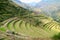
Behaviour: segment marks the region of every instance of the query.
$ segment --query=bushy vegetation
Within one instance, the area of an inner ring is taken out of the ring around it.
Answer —
[[[17,16],[22,16],[28,13],[29,13],[31,12],[19,6],[17,6],[13,5],[12,1],[11,3],[7,0],[0,0],[0,22],[1,22],[9,18]]]
[[[36,14],[32,13],[32,11],[27,10],[17,5],[14,5],[14,3],[12,3],[12,2],[10,3],[10,1],[7,0],[0,0],[0,22],[5,23],[2,26],[1,23],[0,24],[1,25],[0,27],[0,31],[4,32],[4,33],[8,33],[10,36],[12,35],[14,37],[16,36],[16,37],[19,36],[20,39],[20,36],[25,37],[27,36],[27,37],[30,37],[31,36],[31,37],[36,37],[36,38],[39,37],[40,38],[40,37],[44,37],[45,39],[46,37],[51,37],[54,36],[53,38],[57,40],[59,40],[60,39],[60,36],[57,36],[60,35],[59,33],[58,35],[55,35],[56,34],[60,32],[60,29],[59,29],[60,28],[59,23],[55,21],[51,18],[44,15],[43,14],[36,15]],[[22,35],[22,34],[25,34],[25,35]],[[20,33],[22,33],[21,35]],[[1,40],[3,40],[2,38]],[[10,35],[10,34],[12,34]],[[9,38],[11,38],[9,37]],[[54,35],[55,35],[55,36]],[[8,37],[7,37],[8,38]]]
[[[54,39],[52,40],[60,40],[60,33],[56,35],[55,34],[52,38]]]

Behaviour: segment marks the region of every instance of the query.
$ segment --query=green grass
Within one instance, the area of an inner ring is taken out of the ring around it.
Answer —
[[[7,30],[3,27],[1,27],[0,30],[5,32]]]
[[[56,27],[60,28],[58,24],[58,23],[52,21],[48,23],[47,23],[41,27],[37,26],[38,27],[34,26],[28,22],[22,20],[16,19],[17,20],[13,19],[12,20],[8,20],[6,23],[5,25],[4,23],[4,25],[0,27],[0,30],[6,32],[7,30],[20,34],[18,35],[28,36],[34,38],[45,38],[54,36],[54,35],[59,33],[59,30],[58,32],[59,28],[58,30],[54,27]]]
[[[11,31],[14,31],[13,23],[17,20],[15,20],[11,21],[11,22],[7,24],[7,28]]]
[[[59,28],[58,31],[56,27],[59,27],[58,23],[51,21],[53,22],[48,23],[44,25],[44,29],[49,33],[52,35],[50,36],[52,36],[59,33]]]

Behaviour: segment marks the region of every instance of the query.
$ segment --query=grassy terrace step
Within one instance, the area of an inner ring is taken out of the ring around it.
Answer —
[[[21,27],[26,35],[26,34],[32,36],[32,37],[41,37],[44,36],[44,34],[42,34],[43,33],[42,30],[40,30],[40,29],[38,30],[38,28],[35,27],[35,26],[32,26],[32,25],[30,26],[30,24],[28,23],[26,24],[26,26],[25,26],[25,22],[21,24]],[[45,35],[46,35],[47,33]],[[41,32],[42,32],[42,33]],[[45,32],[44,33],[45,33]]]
[[[5,32],[10,29],[7,28],[7,24],[16,19],[18,18],[11,18],[7,20],[2,23],[6,23],[0,27],[0,30]]]
[[[34,37],[39,37],[43,36],[47,37],[44,35],[48,35],[49,37],[49,34],[45,31],[43,29],[32,26],[29,26],[30,24],[29,23],[27,24],[28,26],[25,26],[25,22],[22,22],[20,26],[19,25],[19,24],[22,20],[15,22],[15,27],[14,25],[15,29],[15,32],[16,30],[19,34],[20,33],[27,35]],[[44,33],[46,34],[41,34]]]
[[[33,29],[35,27],[33,26],[28,23],[26,25],[27,31],[31,31],[29,32],[32,36],[33,37],[41,37],[42,33],[41,35],[38,31],[37,33],[37,30]]]
[[[22,31],[20,27],[19,28],[19,23],[22,21],[20,20],[21,21],[17,20],[14,24],[14,28],[17,33],[22,34]]]
[[[31,36],[32,35],[33,37],[33,32],[31,31],[31,27],[29,31],[28,27],[30,26],[27,27],[26,22],[23,21],[23,22],[20,26],[21,29],[25,35],[27,35]]]
[[[40,35],[41,34],[37,33],[37,31],[32,30],[28,22],[25,26],[26,21],[25,23],[24,21],[21,25],[21,27],[23,31],[26,35],[28,35],[32,37],[39,37]],[[27,25],[29,26],[26,26]]]
[[[32,37],[40,37],[42,34],[37,33],[37,31],[34,31],[34,30],[31,31],[31,28],[28,29],[25,25],[25,22],[22,23],[20,27],[19,24],[22,20],[19,21],[18,22],[15,22],[15,31],[17,31],[17,33],[21,33],[25,35],[32,36]],[[29,27],[29,26],[28,27]],[[32,26],[33,27],[33,26]],[[33,31],[33,32],[32,31]]]
[[[0,27],[0,31],[2,31],[6,32],[6,28],[2,27]]]
[[[8,29],[8,31],[12,31],[19,34],[20,35],[27,36],[35,38],[40,38],[41,37],[42,38],[51,37],[56,34],[59,33],[60,30],[58,29],[59,27],[60,28],[58,24],[59,23],[57,23],[54,21],[52,21],[44,25],[43,24],[43,28],[41,27],[40,27],[36,26],[38,27],[34,26],[28,22],[22,20],[16,19],[10,19],[12,20],[7,20],[4,25],[0,27],[0,30],[6,32]],[[57,31],[58,31],[58,32],[57,33]],[[56,28],[56,27],[57,27],[57,28]]]
[[[18,18],[16,17],[12,17],[14,18],[10,18],[2,22],[2,24],[4,24],[9,21],[16,19]]]
[[[56,27],[59,27],[58,23],[51,21],[53,22],[48,23],[44,25],[44,29],[53,36],[54,35],[59,33],[59,28],[58,31]]]
[[[14,20],[12,21],[7,24],[7,28],[11,31],[14,31],[14,28],[13,23],[17,20]]]
[[[36,28],[38,27],[32,26],[34,25],[29,26],[30,24],[28,22],[27,26],[31,28],[31,32],[32,30],[36,36],[41,37],[41,35],[43,36],[43,34],[42,34],[41,33],[42,29],[41,31]]]
[[[43,29],[32,26],[31,27],[32,29],[39,34],[39,37],[44,37],[42,36],[47,37],[44,35],[48,35],[48,33],[46,33]],[[45,34],[42,34],[43,33]]]

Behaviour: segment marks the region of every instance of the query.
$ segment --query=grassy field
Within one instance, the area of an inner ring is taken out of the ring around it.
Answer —
[[[44,11],[43,14],[41,13],[38,15],[35,13],[31,11],[25,9],[19,6],[14,3],[9,1],[10,0],[0,0],[0,40],[51,40],[51,37],[55,37],[56,39],[56,34],[59,39],[60,40],[60,36],[59,38],[60,34],[58,33],[60,33],[60,23],[56,21],[51,17],[44,15]],[[57,35],[59,34],[59,36]]]
[[[5,24],[0,27],[0,31],[5,32],[3,33],[13,34],[18,36],[18,35],[22,37],[22,36],[25,37],[38,38],[50,38],[59,33],[60,31],[58,28],[59,28],[59,26],[57,22],[53,21],[47,23],[42,26],[44,27],[38,27],[37,25],[37,27],[33,25],[32,25],[29,23],[25,21],[21,20],[17,18],[13,19],[15,18],[10,19],[6,20],[6,23],[4,20]],[[47,18],[47,20],[48,20],[48,19]]]

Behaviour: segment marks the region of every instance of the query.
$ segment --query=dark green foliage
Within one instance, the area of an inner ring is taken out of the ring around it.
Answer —
[[[1,38],[0,40],[4,40],[6,38]]]
[[[52,40],[60,40],[60,33],[58,35],[54,35],[52,38],[54,39]]]
[[[27,21],[32,23],[33,22],[33,25],[40,25],[38,24],[41,23],[40,21],[35,18],[37,18],[41,16],[37,16],[31,15],[32,12],[23,8],[19,6],[15,6],[13,2],[9,3],[11,2],[7,0],[2,1],[2,0],[0,2],[0,22],[1,22],[9,18],[15,17],[19,17],[21,19],[26,21],[27,19]],[[43,18],[44,18],[44,17],[43,16]],[[33,21],[33,20],[34,20],[35,21]],[[37,21],[38,21],[38,22],[37,23]],[[34,23],[35,23],[36,24],[34,24]]]
[[[1,22],[7,19],[13,17],[17,17],[15,16],[20,17],[28,14],[26,13],[29,13],[29,11],[19,6],[15,6],[13,2],[9,3],[11,2],[7,0],[0,0],[0,22]]]

